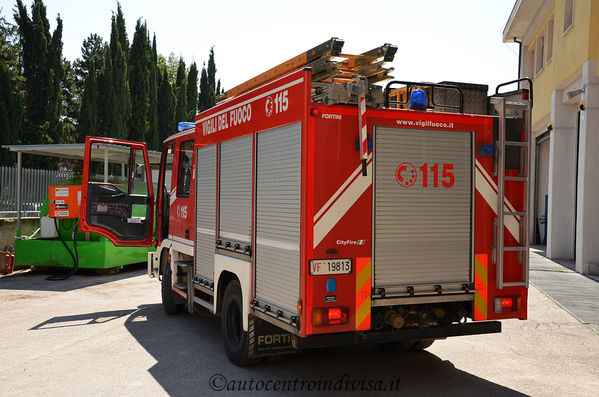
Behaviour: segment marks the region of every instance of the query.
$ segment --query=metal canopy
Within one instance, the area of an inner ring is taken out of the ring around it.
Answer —
[[[59,157],[69,159],[84,160],[85,144],[50,144],[28,145],[3,145],[2,147],[13,152],[52,157]],[[121,146],[115,145],[98,144],[93,146],[95,147],[108,149],[110,162],[121,163],[127,163],[129,158],[129,149]],[[160,160],[161,152],[152,151],[148,151],[149,160],[151,164],[159,164]],[[103,151],[92,151],[91,161],[104,161],[104,155]]]

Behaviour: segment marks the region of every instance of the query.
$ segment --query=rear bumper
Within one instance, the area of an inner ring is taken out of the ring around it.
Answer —
[[[373,331],[329,334],[315,335],[304,338],[293,336],[294,339],[293,344],[295,348],[300,350],[304,349],[326,347],[373,343],[380,343],[407,340],[436,339],[458,336],[497,333],[501,332],[501,322],[497,321],[483,321],[479,322],[469,322],[462,324],[454,324],[443,326],[424,328],[404,329],[392,331]]]

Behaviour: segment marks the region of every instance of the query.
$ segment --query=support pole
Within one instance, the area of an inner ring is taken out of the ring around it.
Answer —
[[[104,183],[108,183],[108,149],[106,146],[104,149]]]
[[[17,152],[17,220],[16,237],[21,239],[21,221],[22,199],[22,152]]]

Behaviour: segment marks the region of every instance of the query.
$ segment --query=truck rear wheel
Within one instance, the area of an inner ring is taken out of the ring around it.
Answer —
[[[393,352],[405,352],[409,350],[414,346],[414,342],[410,340],[406,340],[402,341],[392,342],[379,343],[375,344],[376,348],[384,351]]]
[[[180,303],[181,299],[172,289],[172,280],[171,282],[172,272],[170,266],[170,262],[167,254],[163,254],[164,261],[163,259],[161,291],[163,308],[167,314],[178,314],[183,312],[185,308],[185,303]]]
[[[237,366],[243,366],[253,364],[258,360],[249,356],[250,348],[250,339],[248,333],[243,330],[243,316],[242,295],[241,286],[237,280],[232,280],[226,287],[221,308],[221,327],[225,350],[230,361]]]
[[[434,342],[434,339],[428,339],[424,340],[416,341],[410,349],[412,351],[420,351],[426,349],[431,346]]]
[[[409,340],[394,342],[379,343],[375,345],[379,349],[386,351],[395,352],[418,351],[424,350],[431,346],[434,342],[434,339],[427,339],[423,340],[419,340],[415,341],[413,340]]]

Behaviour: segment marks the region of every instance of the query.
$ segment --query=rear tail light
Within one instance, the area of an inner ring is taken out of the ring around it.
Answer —
[[[314,308],[312,312],[312,319],[313,325],[318,326],[330,325],[343,324],[348,323],[349,313],[349,309],[346,307],[331,307],[327,308]]]
[[[522,296],[513,296],[511,297],[501,297],[495,298],[494,303],[494,313],[504,313],[517,312],[522,311]]]

